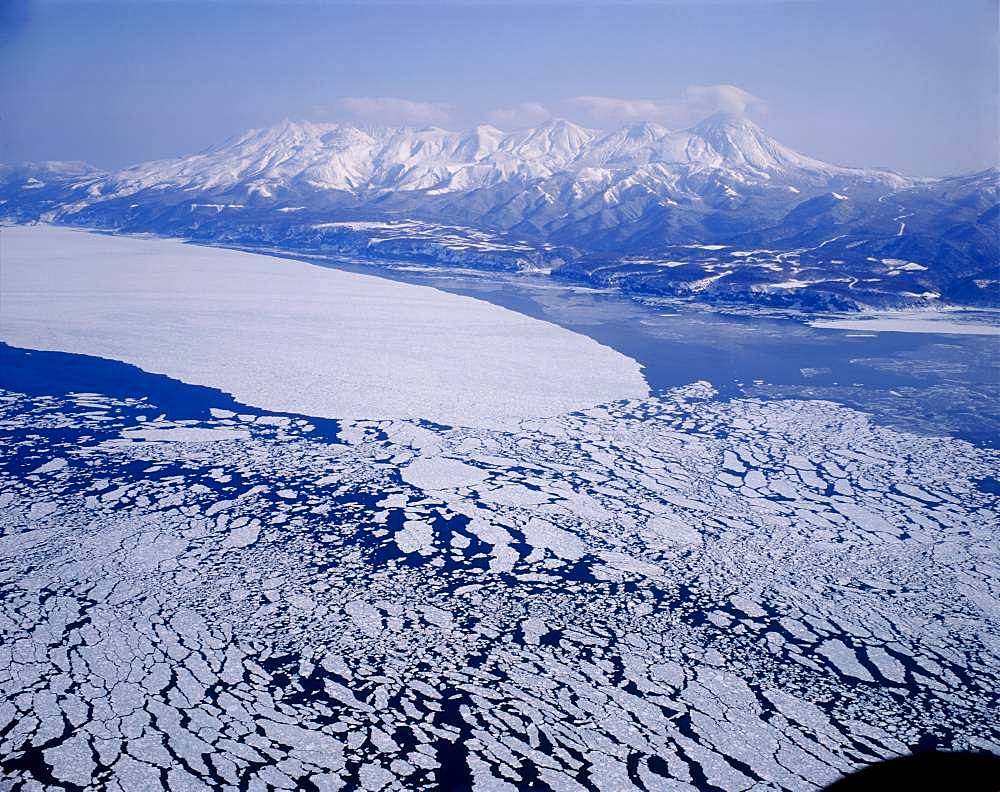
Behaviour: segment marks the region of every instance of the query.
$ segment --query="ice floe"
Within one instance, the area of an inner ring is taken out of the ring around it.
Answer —
[[[202,421],[178,420],[147,400],[0,392],[0,724],[0,769],[15,789],[506,789],[815,789],[864,762],[904,751],[929,734],[944,748],[1000,748],[996,716],[1000,664],[997,496],[980,484],[998,469],[998,452],[953,439],[915,436],[877,425],[862,413],[826,402],[713,400],[711,385],[700,383],[656,396],[494,428],[439,426],[396,420],[355,422],[327,440],[302,422],[214,408]]]
[[[115,237],[46,226],[4,228],[4,263],[0,285],[0,338],[14,346],[92,355],[131,363],[147,371],[226,391],[244,403],[274,411],[340,418],[416,417],[453,425],[498,425],[511,418],[554,415],[611,400],[645,396],[649,392],[638,363],[582,335],[481,301],[428,288],[249,253],[187,245],[175,240]]]
[[[879,333],[884,332],[920,333],[1000,336],[1000,323],[995,316],[979,317],[975,319],[963,320],[962,315],[954,312],[931,313],[925,312],[916,312],[905,314],[888,314],[851,318],[815,319],[807,323],[817,328]]]

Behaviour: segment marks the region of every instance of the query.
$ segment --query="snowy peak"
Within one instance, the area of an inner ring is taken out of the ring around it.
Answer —
[[[745,160],[763,149],[769,149],[774,145],[774,141],[767,137],[759,127],[748,119],[726,113],[718,113],[707,118],[691,128],[688,132],[701,138],[713,149],[724,157],[735,160]]]
[[[574,161],[598,133],[562,119],[547,122],[539,127],[506,137],[500,146],[501,150],[522,160],[532,160],[540,162],[551,168],[565,167]]]
[[[108,174],[68,162],[0,167],[0,218],[22,221],[36,219],[80,225],[355,255],[396,260],[417,256],[489,269],[560,266],[594,284],[685,296],[708,289],[727,296],[749,287],[749,300],[778,283],[794,302],[816,290],[818,304],[844,306],[938,294],[960,301],[994,303],[998,215],[997,170],[948,179],[910,179],[888,171],[841,168],[805,156],[778,142],[746,118],[717,114],[688,129],[672,130],[650,122],[597,132],[561,119],[510,134],[487,124],[459,132],[433,127],[379,127],[289,120],[245,133],[192,156],[143,164]],[[706,250],[705,268],[680,266],[699,250]],[[913,264],[886,272],[885,260]],[[837,263],[830,270],[814,265],[826,260]]]
[[[647,122],[643,122],[625,126],[615,134],[624,137],[627,141],[639,143],[642,142],[649,143],[660,139],[670,132],[665,126]]]
[[[604,165],[611,167],[627,167],[631,165],[642,165],[652,161],[663,161],[663,153],[661,143],[671,134],[667,128],[653,123],[638,123],[626,126],[597,139],[586,154],[586,159],[589,164]]]
[[[786,171],[797,168],[813,169],[824,164],[803,156],[784,146],[768,136],[755,124],[747,118],[726,113],[719,113],[707,118],[691,128],[690,132],[702,140],[721,160],[728,168],[744,168],[764,172]]]
[[[463,135],[455,152],[456,158],[468,162],[477,162],[488,157],[496,152],[504,137],[504,132],[490,125],[480,125]]]
[[[822,184],[840,179],[859,178],[901,186],[901,178],[881,171],[852,171],[810,159],[775,141],[748,119],[719,113],[686,130],[673,131],[654,123],[633,123],[608,133],[589,129],[563,119],[551,120],[536,128],[507,134],[493,126],[481,125],[461,133],[434,127],[368,128],[347,124],[285,120],[268,128],[254,129],[190,157],[140,164],[105,177],[86,200],[107,200],[149,191],[179,190],[184,192],[235,193],[235,197],[277,202],[284,195],[334,191],[356,194],[397,192],[460,193],[509,183],[521,189],[531,184],[551,201],[553,193],[543,183],[551,179],[574,184],[572,201],[585,200],[611,183],[620,185],[602,199],[614,202],[636,188],[661,197],[691,195],[693,180],[703,183]]]
[[[708,116],[693,126],[690,130],[708,139],[719,134],[727,134],[734,133],[738,134],[765,135],[760,127],[746,116],[728,112],[718,112]]]

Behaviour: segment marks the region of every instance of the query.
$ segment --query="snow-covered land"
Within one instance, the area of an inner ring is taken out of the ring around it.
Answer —
[[[462,426],[497,425],[511,418],[553,415],[613,400],[647,396],[648,389],[637,362],[583,336],[484,302],[431,289],[259,255],[186,245],[179,241],[105,236],[52,227],[4,227],[0,339],[19,347],[85,354],[118,360],[190,383],[219,388],[244,403],[271,410],[337,418],[420,418]]]
[[[316,189],[354,192],[370,190],[460,192],[513,180],[530,180],[572,173],[574,189],[602,193],[615,183],[619,192],[632,184],[650,182],[666,189],[691,174],[725,170],[746,181],[767,181],[777,177],[822,181],[838,177],[861,180],[896,188],[919,182],[882,169],[843,168],[803,155],[769,137],[750,120],[719,113],[686,130],[671,130],[655,124],[633,124],[609,133],[582,127],[566,120],[552,120],[534,129],[510,133],[485,125],[461,132],[436,128],[363,128],[345,124],[285,121],[272,127],[251,130],[191,157],[142,163],[114,174],[98,184],[91,198],[119,197],[166,185],[187,190],[245,189],[247,196],[275,197],[296,183]],[[626,182],[617,181],[623,174],[632,177]]]
[[[263,250],[274,249],[380,259],[409,259],[488,270],[550,270],[554,275],[637,294],[815,310],[886,309],[919,306],[1000,304],[995,265],[999,251],[997,170],[932,180],[880,169],[842,167],[795,152],[746,118],[718,113],[683,131],[642,122],[604,133],[560,120],[510,134],[486,125],[469,130],[382,128],[290,121],[241,134],[199,153],[105,172],[76,163],[0,164],[0,220],[54,222],[130,233],[145,232]],[[635,265],[638,260],[690,262],[693,266],[671,270]]]

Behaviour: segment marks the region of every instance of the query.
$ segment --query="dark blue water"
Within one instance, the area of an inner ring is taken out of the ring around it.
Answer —
[[[278,414],[238,402],[230,395],[218,389],[185,383],[163,375],[150,373],[130,364],[87,355],[22,349],[0,342],[0,388],[33,396],[65,396],[72,393],[95,393],[115,398],[144,400],[150,410],[167,414],[171,420],[206,420],[211,418],[210,409],[215,408],[258,415]],[[316,429],[313,436],[333,439],[339,430],[337,421],[307,416]],[[135,413],[143,412],[143,405],[136,405]]]

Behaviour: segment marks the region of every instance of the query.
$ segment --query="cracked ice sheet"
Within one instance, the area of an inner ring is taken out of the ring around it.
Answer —
[[[707,387],[537,421],[517,431],[433,428],[388,420],[359,425],[350,445],[321,442],[298,424],[215,411],[211,420],[181,426],[210,433],[213,443],[175,442],[169,415],[137,439],[155,405],[88,394],[87,400],[0,393],[0,769],[12,790],[77,785],[92,789],[439,788],[449,783],[487,789],[631,789],[813,789],[858,764],[903,750],[930,733],[946,748],[998,748],[1000,586],[995,497],[976,484],[997,469],[997,453],[947,438],[917,437],[874,425],[862,413],[820,402],[713,401]],[[433,461],[403,476],[415,445]]]
[[[552,415],[614,399],[646,396],[648,389],[637,362],[580,334],[477,300],[422,287],[262,255],[186,245],[175,240],[107,236],[47,226],[12,226],[4,230],[4,264],[0,286],[1,338],[13,346],[93,355],[122,361],[187,382],[219,388],[245,403],[270,410],[336,418],[416,417],[453,425],[501,425],[513,418]]]

